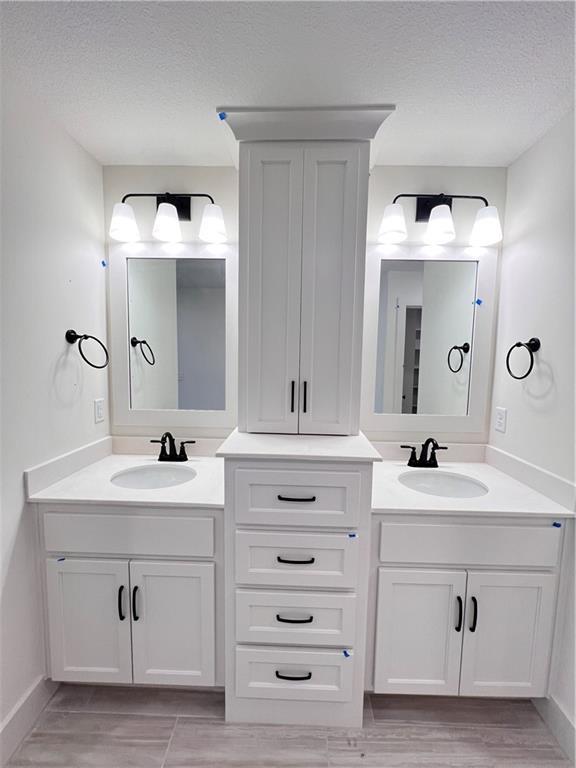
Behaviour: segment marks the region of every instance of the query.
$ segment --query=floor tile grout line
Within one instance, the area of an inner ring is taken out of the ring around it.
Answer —
[[[177,726],[179,721],[179,716],[176,716],[170,736],[162,762],[160,768],[165,768],[165,764],[168,757]]]

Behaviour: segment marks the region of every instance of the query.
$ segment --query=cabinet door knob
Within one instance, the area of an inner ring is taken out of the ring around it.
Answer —
[[[277,678],[281,680],[292,681],[306,681],[312,679],[312,673],[310,672],[306,673],[302,675],[298,675],[292,676],[283,674],[277,670],[276,670],[275,674]]]
[[[279,555],[277,558],[278,563],[298,565],[309,565],[315,563],[315,557],[311,557],[307,559],[303,560],[296,560],[285,558]]]
[[[461,595],[456,597],[458,608],[458,620],[455,629],[456,632],[461,632],[463,623],[463,601]]]
[[[121,585],[118,590],[118,595],[117,600],[119,620],[123,621],[127,618],[123,611],[123,594],[125,589],[124,585]]]
[[[134,621],[138,621],[140,617],[137,613],[137,595],[139,588],[138,586],[134,586],[132,593],[132,616]]]
[[[472,623],[469,628],[470,632],[474,633],[476,631],[478,618],[478,602],[475,596],[471,597],[471,601],[473,608],[473,614]]]
[[[276,614],[276,620],[281,623],[296,624],[308,624],[312,623],[314,619],[313,614],[305,618],[287,618],[283,617],[279,614]]]

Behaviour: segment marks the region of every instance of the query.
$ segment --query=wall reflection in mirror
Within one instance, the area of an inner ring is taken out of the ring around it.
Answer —
[[[468,409],[476,293],[477,263],[473,261],[451,261],[381,260],[375,402],[375,413],[467,415]]]
[[[179,259],[129,258],[127,263],[128,285],[129,339],[135,341],[129,344],[131,409],[225,410],[226,323],[225,280],[226,259],[212,258]]]

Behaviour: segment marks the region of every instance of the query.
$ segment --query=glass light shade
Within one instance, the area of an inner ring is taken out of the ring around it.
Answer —
[[[152,233],[154,238],[163,242],[180,242],[182,239],[180,224],[176,207],[169,203],[161,203],[158,207],[153,227]]]
[[[121,242],[136,242],[140,240],[140,234],[132,207],[126,203],[116,203],[114,206],[109,232],[109,236],[114,240]]]
[[[227,241],[227,235],[223,217],[222,208],[218,205],[209,203],[205,205],[203,212],[199,233],[199,238],[203,241],[209,243],[223,243]]]
[[[383,243],[392,244],[399,243],[405,240],[407,236],[407,232],[403,206],[398,203],[387,205],[384,211],[378,234],[378,242]]]
[[[426,243],[432,245],[442,245],[453,241],[455,237],[455,230],[451,211],[449,206],[444,203],[433,208],[430,215],[427,227],[423,238]]]
[[[488,246],[496,244],[502,241],[503,236],[497,208],[494,206],[485,206],[478,211],[472,231],[470,239],[470,245],[475,246]]]

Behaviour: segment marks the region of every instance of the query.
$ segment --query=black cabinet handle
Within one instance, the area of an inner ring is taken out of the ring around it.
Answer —
[[[137,613],[137,607],[136,603],[137,595],[139,588],[138,586],[134,586],[132,593],[132,616],[134,621],[138,621],[140,617]]]
[[[281,680],[292,681],[306,681],[312,679],[312,674],[313,673],[309,672],[303,675],[291,676],[283,674],[276,670],[275,674],[277,678]]]
[[[283,618],[280,614],[276,614],[276,619],[278,622],[290,624],[309,624],[313,622],[314,618],[312,615],[306,618]]]
[[[123,612],[123,594],[125,589],[124,585],[121,585],[118,590],[118,596],[117,600],[119,620],[124,622],[126,616]]]
[[[279,501],[294,502],[307,502],[311,503],[316,501],[317,496],[305,497],[289,497],[278,494],[277,498]]]
[[[473,634],[476,630],[477,626],[478,614],[478,603],[476,597],[473,596],[471,599],[472,605],[474,610],[472,623],[469,629]]]
[[[458,605],[458,621],[454,631],[461,632],[463,623],[463,602],[461,596],[457,596],[456,600]]]
[[[307,381],[303,381],[303,413],[307,413]]]
[[[290,408],[292,414],[295,410],[295,380],[291,380],[291,391],[290,400],[291,404]]]
[[[281,556],[277,556],[277,562],[285,564],[304,565],[309,565],[315,563],[315,557],[312,557],[306,560],[295,560],[284,558]]]

